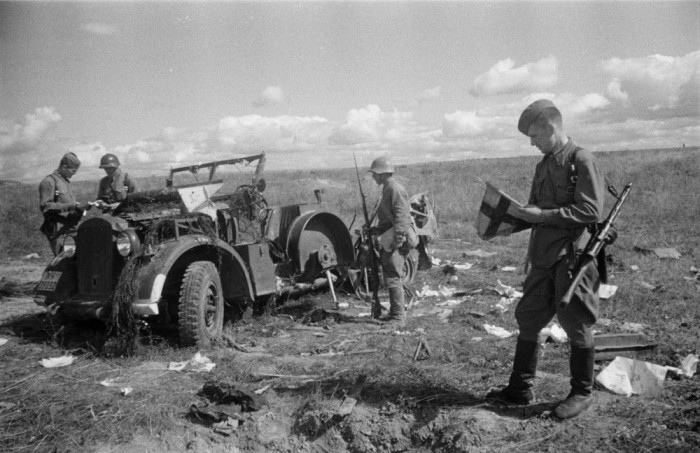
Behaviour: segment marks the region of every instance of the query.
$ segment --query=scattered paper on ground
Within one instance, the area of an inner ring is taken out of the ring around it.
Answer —
[[[641,280],[640,280],[637,282],[640,287],[650,290],[655,290],[656,288],[655,286],[651,284]]]
[[[514,333],[507,330],[501,327],[487,324],[484,324],[483,326],[486,332],[500,338],[507,338],[511,337]]]
[[[483,251],[480,249],[473,251],[467,251],[463,253],[466,256],[473,256],[481,258],[484,258],[493,256],[497,254],[497,252],[487,252]]]
[[[699,356],[694,354],[690,354],[684,358],[681,362],[681,366],[682,374],[688,377],[692,377],[697,371],[697,367],[699,360]]]
[[[616,291],[617,291],[618,287],[614,285],[610,285],[601,283],[598,292],[598,296],[602,299],[608,299],[614,295],[615,295]]]
[[[636,395],[653,396],[657,395],[662,391],[664,381],[667,371],[667,367],[662,366],[642,361],[621,357],[617,357],[594,379],[604,387],[614,393],[626,396]]]
[[[9,341],[8,339],[0,338],[0,346],[4,345],[5,344]]]
[[[517,270],[518,269],[514,266],[507,266],[503,267],[499,270],[506,272],[513,272]]]
[[[211,362],[211,360],[205,356],[202,356],[198,351],[193,358],[188,361],[182,362],[170,362],[168,366],[168,370],[181,371],[206,372],[211,371],[216,365],[215,363]]]
[[[41,365],[47,368],[64,367],[72,364],[75,359],[75,357],[68,355],[60,357],[47,359],[43,359],[40,361]]]
[[[623,330],[637,333],[643,331],[643,330],[648,327],[644,324],[637,323],[625,322],[619,328]]]
[[[451,299],[450,300],[446,300],[446,301],[435,304],[437,306],[454,306],[459,305],[464,302],[462,301],[464,300]]]
[[[566,333],[557,323],[553,323],[552,325],[544,328],[541,332],[541,336],[545,341],[550,337],[554,342],[561,343],[566,342],[568,338]]]
[[[675,248],[656,248],[651,250],[660,258],[677,259],[678,259],[682,256],[681,255]]]

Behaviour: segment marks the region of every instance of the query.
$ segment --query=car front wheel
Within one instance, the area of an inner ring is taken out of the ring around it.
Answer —
[[[221,336],[223,330],[224,312],[224,302],[221,282],[217,269],[213,263],[208,261],[197,261],[189,265],[184,275],[181,287],[178,308],[178,327],[181,346],[208,346],[212,340]]]

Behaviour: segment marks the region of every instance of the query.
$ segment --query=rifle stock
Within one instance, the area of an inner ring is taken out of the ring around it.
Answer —
[[[370,253],[370,271],[369,276],[365,280],[368,285],[368,289],[371,289],[373,302],[372,307],[372,317],[376,319],[380,318],[382,308],[380,302],[378,293],[379,287],[379,264],[377,254],[370,231],[371,220],[368,211],[355,156],[353,152],[353,156],[359,188],[362,202],[363,212],[365,220],[365,228],[361,228],[360,232],[361,242],[364,248]]]
[[[594,262],[597,256],[605,245],[608,235],[619,212],[625,200],[631,189],[631,183],[628,183],[625,187],[621,194],[617,197],[617,201],[598,231],[589,240],[582,252],[577,263],[573,277],[568,288],[559,303],[563,309],[568,306],[589,265]]]

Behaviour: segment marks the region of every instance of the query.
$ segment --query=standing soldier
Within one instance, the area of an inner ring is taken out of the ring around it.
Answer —
[[[570,303],[564,308],[559,303],[570,284],[577,256],[585,246],[590,236],[586,227],[602,219],[605,193],[604,177],[590,152],[579,147],[564,133],[561,114],[551,101],[542,99],[533,103],[524,110],[519,120],[518,130],[530,138],[531,145],[537,147],[545,156],[536,167],[528,205],[519,209],[519,217],[533,225],[529,248],[529,260],[532,265],[524,284],[523,295],[516,308],[515,315],[519,330],[512,371],[508,385],[503,389],[490,392],[486,398],[512,404],[529,404],[534,398],[530,388],[536,373],[539,345],[538,334],[556,315],[570,342],[570,358],[571,390],[567,398],[556,407],[554,415],[562,420],[575,417],[589,407],[593,402],[592,390],[594,375],[594,351],[593,328],[598,316],[598,291],[600,279],[596,266],[590,266]]]
[[[407,193],[403,186],[393,178],[394,168],[385,157],[380,157],[373,161],[370,168],[374,181],[382,187],[382,196],[377,211],[377,225],[373,228],[373,232],[380,236],[380,259],[386,286],[388,290],[390,299],[390,310],[386,320],[395,323],[400,327],[404,327],[406,322],[405,313],[403,279],[405,275],[406,258],[411,249],[417,245],[417,235],[410,214],[410,205]]]
[[[91,207],[86,203],[80,203],[76,201],[71,189],[70,182],[71,177],[76,173],[80,165],[80,161],[74,153],[70,152],[64,155],[60,161],[59,166],[53,173],[45,177],[39,185],[40,207],[44,220],[39,230],[48,238],[54,256],[58,255],[63,245],[63,241],[69,230],[78,224],[85,210]]]
[[[100,180],[97,198],[107,204],[111,204],[120,202],[126,199],[127,192],[136,192],[136,186],[126,173],[120,169],[120,163],[118,159],[114,154],[108,153],[101,158],[99,168],[104,169],[107,175]],[[104,204],[100,204],[100,207],[104,208]]]

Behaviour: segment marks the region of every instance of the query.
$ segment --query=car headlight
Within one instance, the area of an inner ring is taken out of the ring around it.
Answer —
[[[76,251],[76,244],[74,238],[71,236],[66,236],[63,243],[63,251],[65,255],[65,256],[70,257],[69,258],[74,256]]]
[[[138,237],[133,229],[127,229],[119,234],[116,241],[117,250],[121,256],[126,257],[134,253],[138,249],[140,245],[140,241]]]

